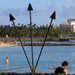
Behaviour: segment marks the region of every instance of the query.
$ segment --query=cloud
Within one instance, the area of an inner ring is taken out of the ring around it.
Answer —
[[[9,13],[10,15],[10,13],[16,16],[27,15],[26,12],[27,14],[26,10],[27,11],[26,9],[22,10],[18,8],[18,9],[9,8],[9,9],[2,11],[2,15],[8,16]]]
[[[22,9],[18,9],[20,8],[16,9],[10,8],[12,9],[7,9],[3,11],[2,12],[1,14],[5,16],[8,16],[10,13],[16,16],[25,16],[25,17],[29,16],[29,10],[28,12],[26,8]],[[37,16],[38,14],[39,12],[40,14],[40,10],[33,10],[32,12],[33,16]]]
[[[75,18],[75,1],[72,3],[74,4],[69,7],[63,7],[62,12],[61,10],[60,16],[63,18]]]
[[[73,3],[69,5],[70,4],[64,5],[62,7],[62,4],[59,8],[58,5],[54,2],[53,1],[49,7],[48,5],[48,11],[50,8],[50,13],[53,13],[51,12],[56,11],[56,17],[55,24],[59,24],[63,23],[66,19],[73,18],[75,18],[75,0],[74,1]]]
[[[68,8],[64,7],[61,14],[61,17],[67,18],[70,17],[75,17],[75,7],[74,9],[75,6],[72,6]]]

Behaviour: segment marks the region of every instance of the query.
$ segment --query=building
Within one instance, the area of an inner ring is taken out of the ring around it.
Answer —
[[[74,33],[75,31],[75,19],[68,19],[67,21],[70,26],[71,24],[71,29],[72,29]]]
[[[65,30],[75,32],[75,19],[68,19],[62,24],[60,24],[60,28],[61,30]]]

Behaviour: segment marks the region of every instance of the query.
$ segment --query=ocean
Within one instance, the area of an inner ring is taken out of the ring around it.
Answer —
[[[64,60],[68,61],[69,65],[68,66],[68,70],[69,74],[75,74],[75,46],[44,46],[44,48],[41,55],[38,65],[36,69],[36,72],[47,73],[53,73],[54,71],[54,70],[50,68],[54,65],[56,67],[61,66],[61,64]],[[27,72],[31,72],[31,71],[30,69],[27,61],[25,55],[21,46],[15,46],[11,47],[0,47],[0,72],[17,72],[22,73]],[[41,46],[33,46],[34,65],[35,65],[41,48]],[[32,61],[31,50],[31,46],[24,46],[25,49],[30,63],[32,66]],[[5,63],[6,57],[8,57],[9,63],[7,64]],[[24,67],[26,68],[23,68]]]

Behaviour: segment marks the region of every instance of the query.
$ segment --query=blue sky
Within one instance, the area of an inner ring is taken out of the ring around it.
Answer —
[[[49,23],[51,19],[49,18],[50,16],[53,12],[54,11],[56,11],[56,20],[53,21],[54,24],[59,24],[63,23],[66,19],[73,18],[75,18],[75,0],[0,0],[0,26],[1,24],[4,25],[2,24],[8,25],[6,24],[11,24],[9,20],[9,16],[10,12],[16,19],[15,22],[16,24],[20,23],[23,24],[21,23],[28,24],[29,24],[29,12],[27,10],[29,2],[30,3],[31,3],[33,8],[32,15],[32,23],[35,24],[41,25],[44,24],[44,25],[49,24]]]

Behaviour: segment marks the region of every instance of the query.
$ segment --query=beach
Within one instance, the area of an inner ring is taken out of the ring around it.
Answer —
[[[11,42],[0,42],[0,47],[4,47],[17,46],[21,46],[21,44],[19,43],[13,42],[9,41]],[[48,46],[75,46],[75,44],[73,43],[60,43],[59,45],[57,41],[57,43],[53,43],[49,42],[51,43],[46,43],[43,45]],[[43,43],[40,43],[36,42],[38,43],[33,43],[32,45],[35,46],[42,46]],[[22,43],[23,46],[31,46],[31,44],[31,43]]]
[[[14,42],[0,42],[0,47],[7,47],[12,46],[16,46],[18,45]]]

